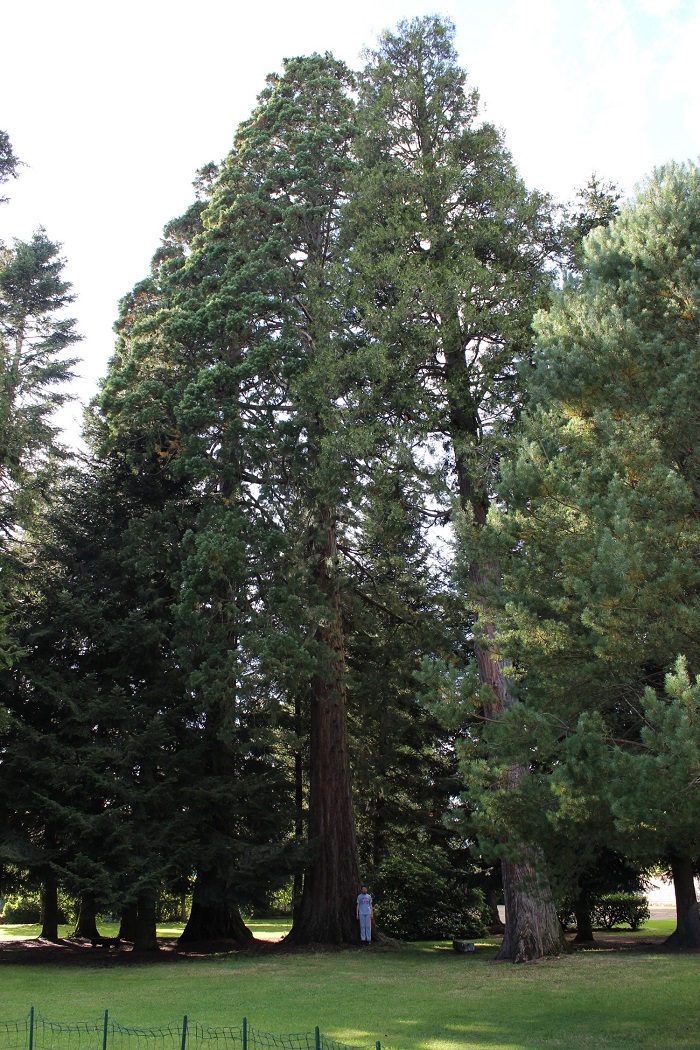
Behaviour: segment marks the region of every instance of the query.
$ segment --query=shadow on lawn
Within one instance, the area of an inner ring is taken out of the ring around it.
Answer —
[[[87,939],[67,937],[54,942],[35,937],[23,939],[17,938],[0,940],[0,964],[29,963],[107,967],[125,965],[160,964],[203,961],[237,955],[254,956],[301,954],[337,954],[347,952],[367,952],[359,946],[340,946],[317,944],[291,947],[278,941],[256,940],[251,947],[243,950],[230,941],[190,947],[185,951],[178,947],[177,938],[158,938],[159,950],[152,952],[134,952],[131,943],[122,942],[120,946],[95,946]],[[666,934],[627,933],[617,930],[598,932],[594,942],[574,946],[574,951],[590,953],[655,953],[668,951],[663,944]],[[415,949],[437,955],[452,954],[451,944],[447,942],[423,942],[414,946],[395,942],[390,945],[372,946],[371,953],[390,954]],[[475,954],[482,962],[488,955],[494,960],[499,940],[494,938],[487,943],[479,943]]]

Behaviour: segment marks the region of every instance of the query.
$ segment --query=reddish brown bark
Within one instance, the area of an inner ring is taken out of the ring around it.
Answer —
[[[344,644],[336,566],[337,554],[335,525],[331,512],[327,510],[313,545],[316,584],[325,598],[326,614],[317,632],[318,669],[311,682],[311,697],[308,832],[313,854],[305,879],[299,910],[287,939],[291,943],[356,943],[359,935],[355,912],[360,883],[359,865],[352,798],[348,742]]]

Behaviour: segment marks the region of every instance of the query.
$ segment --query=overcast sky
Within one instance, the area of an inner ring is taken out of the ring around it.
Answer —
[[[84,359],[76,392],[83,403],[93,394],[115,344],[112,330],[119,298],[146,274],[163,225],[190,205],[194,172],[209,160],[219,161],[228,153],[236,125],[249,115],[268,72],[280,70],[283,57],[327,50],[359,69],[361,48],[374,45],[380,31],[404,18],[436,12],[450,16],[457,27],[457,46],[471,83],[479,89],[485,116],[504,129],[508,146],[525,181],[564,202],[594,173],[618,183],[626,194],[658,163],[698,158],[700,151],[700,0],[446,0],[438,4],[398,0],[346,0],[338,5],[317,0],[120,0],[112,5],[98,0],[16,0],[3,5],[0,128],[6,130],[24,166],[19,179],[4,187],[12,202],[0,208],[0,239],[27,238],[39,224],[61,245],[78,299],[73,309],[85,341],[77,349]]]

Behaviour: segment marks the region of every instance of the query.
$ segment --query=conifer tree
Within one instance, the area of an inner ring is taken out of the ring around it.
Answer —
[[[614,748],[609,775],[610,803],[618,828],[627,838],[629,852],[649,864],[659,860],[669,865],[675,889],[677,928],[665,942],[670,948],[700,948],[700,912],[694,883],[700,852],[700,824],[698,820],[700,792],[700,675],[691,683],[685,658],[679,657],[672,673],[667,674],[663,695],[648,687],[642,701],[642,723],[639,748]],[[625,785],[621,792],[616,786],[620,781]]]
[[[692,674],[698,660],[698,462],[694,411],[699,373],[697,339],[698,294],[697,257],[700,175],[696,165],[670,165],[656,171],[608,227],[595,229],[585,241],[583,275],[556,294],[550,311],[537,317],[541,362],[532,379],[533,405],[517,455],[504,469],[503,496],[510,510],[502,522],[504,543],[517,554],[506,565],[500,641],[523,669],[524,722],[550,723],[552,790],[570,780],[581,811],[595,813],[582,831],[589,840],[608,841],[617,803],[600,808],[609,753],[595,767],[596,739],[611,738],[630,748],[630,774],[645,763],[633,759],[650,724],[640,708],[639,696],[660,696],[664,677],[683,653]],[[685,862],[682,832],[671,847],[656,824],[659,846]],[[622,811],[632,812],[622,777],[614,783]],[[591,768],[601,770],[584,779],[586,747]],[[659,747],[659,778],[665,760]],[[648,759],[649,776],[658,767]],[[687,881],[689,866],[678,869]],[[679,897],[691,899],[686,885]]]
[[[0,130],[0,184],[17,177],[17,169],[21,162],[15,156],[9,136],[5,131]],[[8,198],[4,197],[0,197],[0,203],[6,203]]]
[[[162,476],[179,496],[163,503],[159,518],[174,531],[175,561],[171,568],[172,599],[165,625],[181,669],[187,704],[179,728],[178,776],[174,791],[186,816],[178,848],[187,851],[181,879],[196,871],[192,911],[183,934],[183,942],[234,942],[244,947],[253,939],[240,917],[240,904],[253,901],[277,870],[281,847],[272,848],[272,840],[285,841],[280,833],[283,763],[271,761],[270,717],[242,639],[254,620],[256,578],[265,573],[259,545],[260,523],[251,503],[241,498],[243,469],[249,469],[253,441],[247,442],[236,427],[241,377],[232,381],[226,367],[230,345],[217,343],[216,325],[207,326],[201,286],[209,272],[192,245],[200,230],[204,198],[166,228],[162,245],[154,258],[152,274],[123,301],[118,347],[93,425],[104,453],[122,457],[138,477]],[[153,542],[158,536],[158,517],[142,522],[143,542]],[[199,187],[205,199],[216,173],[211,165],[200,174]]]
[[[347,940],[355,933],[353,903],[359,879],[348,762],[344,663],[337,566],[337,519],[353,480],[340,400],[350,385],[342,356],[353,342],[332,282],[339,209],[348,172],[352,109],[347,70],[328,56],[287,61],[283,75],[271,77],[253,116],[239,129],[233,150],[216,179],[187,252],[164,260],[153,289],[161,305],[140,314],[136,341],[130,324],[124,330],[132,346],[119,366],[120,378],[107,392],[117,410],[155,419],[167,440],[158,442],[171,470],[188,479],[200,507],[183,542],[178,626],[193,688],[202,696],[204,736],[211,735],[210,755],[221,773],[221,758],[213,757],[224,741],[238,738],[246,750],[244,722],[274,716],[274,703],[293,706],[302,695],[311,716],[309,824],[314,858],[306,878],[301,914],[292,935],[297,940]],[[141,377],[135,398],[130,359]],[[197,873],[206,876],[206,860],[200,860]],[[215,836],[222,825],[219,818],[210,827]]]
[[[426,493],[413,474],[410,454],[403,463],[395,450],[374,468],[364,488],[361,529],[340,541],[345,570],[344,609],[348,663],[349,712],[359,838],[365,879],[394,855],[401,844],[412,850],[420,841],[439,848],[448,837],[442,818],[449,799],[458,790],[452,753],[443,729],[418,700],[418,680],[423,660],[429,656],[453,659],[461,653],[456,624],[456,599],[428,541],[429,531],[423,513]]]
[[[457,63],[451,24],[429,16],[400,24],[396,33],[385,32],[362,77],[359,119],[363,132],[356,146],[362,163],[349,213],[351,256],[358,279],[363,323],[380,346],[398,418],[432,444],[434,457],[448,449],[452,461],[445,473],[455,488],[458,507],[468,523],[464,530],[472,613],[479,613],[480,594],[498,580],[498,569],[478,547],[493,496],[503,442],[517,416],[520,397],[518,364],[530,354],[530,321],[547,282],[544,270],[550,235],[546,203],[539,195],[527,193],[494,126],[477,122],[478,94],[465,88],[465,74]],[[555,911],[543,879],[525,858],[520,865],[503,860],[508,924],[501,956],[518,960],[559,951],[562,941]],[[493,628],[488,615],[481,615],[475,633],[475,655],[481,681],[488,689],[490,713],[511,706],[507,674],[493,643]]]
[[[290,938],[294,941],[348,941],[355,938],[353,903],[360,882],[351,793],[347,729],[345,665],[338,568],[338,520],[353,482],[353,465],[346,443],[349,432],[340,401],[347,392],[349,366],[342,361],[353,342],[333,280],[339,213],[351,161],[352,113],[347,69],[327,55],[287,61],[282,76],[270,78],[254,116],[240,129],[229,164],[225,166],[208,212],[204,243],[214,252],[226,250],[223,275],[208,303],[211,317],[220,317],[243,333],[244,368],[249,376],[251,410],[269,430],[258,443],[254,475],[261,485],[259,504],[277,531],[278,554],[277,581],[263,596],[271,620],[288,642],[286,681],[291,680],[290,664],[299,668],[297,688],[305,692],[310,715],[309,828],[313,856],[305,875],[302,899]],[[286,577],[287,593],[281,604],[280,568]],[[263,666],[273,653],[261,652]]]
[[[9,621],[11,581],[18,578],[22,547],[17,542],[20,530],[30,528],[34,517],[48,502],[51,490],[66,455],[53,414],[70,396],[66,388],[76,361],[65,356],[65,351],[81,338],[75,330],[75,321],[62,316],[63,309],[75,299],[63,275],[64,260],[59,257],[59,246],[50,241],[42,229],[27,242],[16,241],[12,248],[0,244],[0,559],[4,580],[0,603],[2,622]],[[12,663],[16,656],[16,643],[12,639],[12,629],[3,627],[0,631],[0,661]]]
[[[156,504],[163,494],[152,476],[146,486],[112,462],[112,470],[88,468],[66,480],[40,534],[32,537],[28,587],[17,612],[24,657],[4,678],[11,718],[4,768],[15,785],[6,828],[9,840],[23,845],[32,875],[40,861],[56,882],[75,895],[111,911],[133,902],[139,923],[134,939],[136,948],[155,948],[155,899],[161,879],[174,878],[181,855],[173,846],[179,839],[176,776],[180,721],[184,718],[185,692],[169,638],[167,614],[170,582],[168,555],[172,553],[167,519]],[[158,542],[149,542],[138,522],[159,514]],[[44,829],[39,837],[31,828]]]
[[[65,385],[72,376],[73,360],[64,358],[63,352],[81,338],[75,331],[75,320],[60,317],[61,311],[75,299],[62,275],[64,261],[58,255],[59,248],[40,230],[27,242],[16,242],[12,249],[4,248],[0,251],[0,429],[0,479],[2,483],[2,501],[0,505],[0,532],[5,539],[18,527],[26,523],[27,517],[46,483],[48,465],[60,452],[57,427],[50,417],[69,397]]]
[[[52,413],[70,398],[66,389],[75,361],[64,352],[79,340],[74,321],[63,316],[63,310],[75,299],[63,274],[64,260],[59,257],[59,248],[40,228],[28,242],[15,241],[12,247],[0,242],[0,573],[3,582],[0,597],[0,668],[6,677],[2,716],[0,803],[3,813],[2,862],[32,873],[44,883],[44,934],[53,940],[57,938],[58,909],[55,861],[60,849],[58,824],[46,805],[40,811],[27,803],[44,779],[40,774],[32,781],[29,771],[40,758],[36,751],[42,740],[50,754],[60,755],[60,727],[53,712],[49,714],[41,698],[33,705],[30,690],[23,693],[20,681],[27,681],[27,654],[23,652],[22,611],[32,596],[34,539],[42,532],[42,516],[50,506],[68,458]],[[17,175],[18,162],[6,132],[0,132],[0,184]],[[20,735],[35,746],[30,758],[17,743]],[[32,723],[46,716],[41,735],[33,732]],[[46,780],[53,780],[53,770],[47,770]],[[28,764],[22,767],[22,753]]]

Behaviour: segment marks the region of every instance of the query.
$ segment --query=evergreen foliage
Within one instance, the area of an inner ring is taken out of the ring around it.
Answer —
[[[65,354],[77,340],[59,249],[43,232],[0,251],[0,566],[2,572],[0,861],[4,885],[42,889],[45,935],[56,937],[60,887],[80,901],[78,930],[94,930],[97,910],[122,911],[122,930],[141,949],[154,949],[157,898],[194,888],[184,942],[251,943],[240,909],[261,906],[294,878],[293,943],[356,943],[355,900],[361,877],[371,881],[385,931],[405,937],[475,935],[484,911],[476,864],[501,859],[508,920],[501,956],[519,961],[562,950],[555,901],[572,903],[582,937],[592,935],[591,908],[605,890],[637,890],[649,864],[670,866],[679,892],[679,945],[700,943],[691,872],[697,860],[698,538],[698,268],[700,173],[695,165],[671,165],[653,174],[630,205],[596,176],[555,222],[551,202],[522,184],[499,130],[480,118],[478,96],[457,61],[452,23],[429,15],[385,32],[358,76],[328,54],[288,59],[266,84],[223,163],[200,169],[191,208],[167,225],[148,274],[120,303],[116,350],[85,424],[91,454],[69,471],[53,419],[74,363]],[[0,183],[16,175],[18,162],[1,133]]]
[[[384,32],[378,50],[370,55],[360,86],[358,154],[361,162],[349,208],[349,227],[362,321],[383,352],[395,419],[414,436],[423,457],[435,465],[435,500],[446,516],[466,520],[460,533],[468,574],[464,630],[474,629],[474,652],[487,708],[510,706],[506,675],[492,643],[493,627],[479,592],[497,585],[499,573],[481,539],[498,478],[499,460],[519,415],[522,396],[520,364],[531,357],[531,317],[549,285],[546,262],[555,242],[547,200],[523,187],[497,128],[478,120],[478,93],[466,89],[466,75],[458,65],[453,43],[454,27],[434,16],[400,23],[396,33]],[[540,909],[532,896],[529,910],[512,900],[509,911],[524,918],[521,932],[511,922],[512,943],[503,944],[505,956],[521,958],[557,950],[562,939],[554,908],[549,902]],[[515,894],[524,879],[515,864],[503,871]]]
[[[668,850],[688,867],[695,850],[685,828],[669,844],[656,821],[655,857],[633,845],[653,812],[650,794],[663,791],[660,769],[649,770],[649,814],[640,800],[631,770],[641,761],[650,724],[645,705],[661,691],[664,675],[683,652],[691,668],[697,662],[698,614],[697,455],[694,414],[698,375],[697,311],[699,171],[695,165],[672,165],[658,170],[609,226],[595,229],[584,243],[584,274],[557,293],[550,311],[538,317],[540,359],[531,384],[533,407],[518,453],[503,470],[508,515],[501,516],[499,543],[516,554],[506,562],[500,642],[520,668],[519,694],[524,702],[513,711],[506,731],[496,728],[499,738],[527,758],[528,778],[506,821],[524,819],[526,808],[542,814],[538,838],[563,868],[567,842],[585,845],[578,853],[581,873],[611,843],[633,860],[650,864]],[[637,829],[615,815],[631,805]],[[692,813],[692,779],[685,779],[685,800]],[[620,759],[611,764],[610,747],[620,748]]]
[[[21,163],[14,154],[11,142],[8,133],[0,129],[0,185],[12,178],[17,177],[17,169]],[[8,199],[7,197],[0,197],[0,203],[6,203]]]

